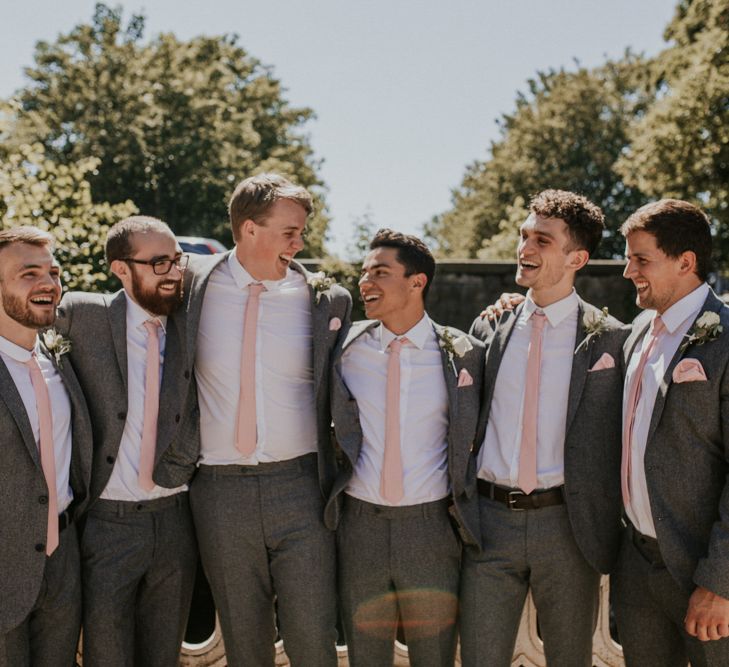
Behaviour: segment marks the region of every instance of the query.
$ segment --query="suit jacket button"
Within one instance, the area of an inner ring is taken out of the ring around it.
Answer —
[[[110,455],[106,457],[106,460],[108,464],[113,464],[115,461],[115,457]]]
[[[45,544],[41,543],[39,543],[35,545],[35,549],[37,552],[41,552],[45,551]]]
[[[190,378],[190,374],[189,370],[186,370],[184,373],[185,380]]]
[[[127,415],[126,416],[126,412],[119,412],[117,415],[118,419],[123,420],[125,420]]]
[[[42,496],[39,496],[38,500],[41,505],[46,505],[48,502],[48,496],[44,495],[40,495]]]
[[[178,423],[180,422],[180,418],[181,418],[179,414],[178,413],[175,417],[175,422]]]

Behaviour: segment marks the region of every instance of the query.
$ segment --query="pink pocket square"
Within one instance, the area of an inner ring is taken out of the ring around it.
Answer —
[[[336,331],[340,329],[342,325],[340,318],[336,317],[334,317],[330,319],[329,324],[329,330],[332,331]]]
[[[611,368],[615,368],[615,362],[613,358],[609,353],[605,352],[598,360],[593,367],[589,369],[589,372],[592,372]]]
[[[459,388],[462,387],[469,386],[473,385],[473,378],[467,370],[468,369],[462,368],[458,376],[458,381],[457,385]]]
[[[697,359],[689,358],[681,360],[674,369],[672,376],[673,382],[678,383],[700,381],[707,381],[707,377],[701,364]]]

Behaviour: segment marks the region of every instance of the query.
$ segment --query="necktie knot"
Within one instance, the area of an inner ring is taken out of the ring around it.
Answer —
[[[531,317],[533,328],[540,332],[543,329],[547,321],[545,313],[541,310],[535,310]]]
[[[263,284],[259,283],[252,283],[248,285],[249,296],[255,298],[259,297],[262,292],[266,290],[266,288]]]
[[[657,315],[653,320],[652,325],[652,336],[656,337],[662,334],[666,330],[665,324],[660,316]]]
[[[403,337],[404,338],[396,338],[392,340],[388,346],[388,348],[391,352],[395,354],[399,354],[404,344],[409,342],[407,338]]]

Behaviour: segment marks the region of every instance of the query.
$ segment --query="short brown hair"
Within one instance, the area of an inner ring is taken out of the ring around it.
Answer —
[[[434,277],[436,263],[432,254],[424,242],[414,235],[408,235],[385,228],[381,228],[374,236],[369,246],[371,250],[381,247],[388,247],[397,249],[397,259],[405,268],[405,276],[421,273],[425,274],[427,279],[423,292],[423,300],[425,300]]]
[[[18,243],[24,243],[37,246],[49,246],[52,251],[55,241],[54,237],[48,232],[33,226],[18,226],[0,231],[0,251],[11,244]]]
[[[152,232],[173,233],[165,222],[151,216],[135,215],[127,218],[113,225],[108,231],[105,246],[105,255],[108,266],[114,261],[128,258],[134,251],[132,243],[132,238],[135,234]]]
[[[711,268],[712,241],[710,220],[704,211],[689,202],[676,199],[663,199],[645,205],[633,213],[621,226],[620,231],[624,237],[636,231],[645,231],[655,237],[657,247],[668,257],[676,258],[686,251],[694,251],[696,258],[696,273],[700,280],[705,281]]]
[[[276,202],[282,199],[288,199],[301,205],[309,216],[313,210],[312,197],[306,189],[275,173],[264,173],[244,179],[237,185],[229,202],[229,216],[234,240],[238,240],[238,233],[241,226],[249,218],[258,224],[264,224],[267,213]]]
[[[529,208],[530,212],[541,217],[561,219],[566,223],[573,246],[570,250],[579,249],[585,249],[591,257],[599,244],[605,229],[604,216],[600,208],[585,197],[569,191],[550,189],[541,192],[532,198]]]

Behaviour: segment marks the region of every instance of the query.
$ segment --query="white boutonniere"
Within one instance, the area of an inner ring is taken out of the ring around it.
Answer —
[[[720,317],[717,313],[710,311],[704,311],[696,321],[693,327],[688,333],[684,335],[684,340],[679,348],[682,353],[689,345],[694,344],[701,345],[707,342],[715,340],[723,332],[723,327],[720,322]]]
[[[462,358],[468,352],[474,348],[468,337],[464,335],[454,336],[448,328],[444,328],[439,335],[439,345],[447,354],[455,375],[458,376],[454,361],[454,357]]]
[[[575,355],[583,347],[587,346],[593,337],[599,337],[601,334],[609,329],[607,321],[609,314],[608,308],[604,307],[597,312],[589,310],[584,313],[582,322],[586,333],[586,336],[580,344],[575,350]]]
[[[318,304],[324,292],[332,287],[337,281],[333,278],[328,276],[322,271],[310,275],[307,281],[314,291],[316,296],[316,303]]]
[[[43,342],[47,350],[52,353],[58,366],[62,368],[62,363],[61,356],[71,351],[71,342],[60,334],[53,328],[44,331],[42,335]]]

